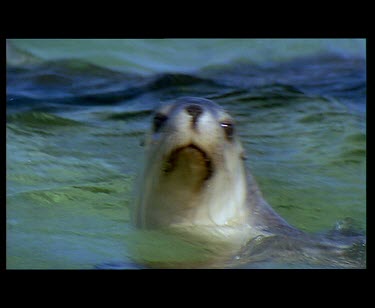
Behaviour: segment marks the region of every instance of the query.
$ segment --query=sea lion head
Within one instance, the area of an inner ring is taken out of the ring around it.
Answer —
[[[246,177],[243,159],[243,148],[236,133],[234,120],[222,107],[207,99],[192,97],[184,97],[172,102],[164,104],[154,112],[150,131],[145,142],[146,149],[144,169],[139,179],[138,194],[135,211],[135,225],[142,228],[157,228],[180,224],[213,226],[219,226],[242,223],[246,214]]]

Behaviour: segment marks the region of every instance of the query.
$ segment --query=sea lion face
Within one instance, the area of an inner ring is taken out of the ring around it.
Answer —
[[[239,220],[242,213],[246,197],[246,180],[243,162],[243,148],[235,132],[235,124],[232,118],[223,108],[208,99],[186,97],[165,105],[155,111],[152,122],[151,131],[146,142],[146,163],[139,187],[139,196],[136,206],[136,224],[141,227],[164,227],[174,224],[224,225]]]
[[[191,188],[198,192],[199,190],[203,189],[207,182],[216,172],[216,164],[225,160],[227,155],[235,155],[241,148],[234,138],[234,120],[219,106],[210,101],[199,98],[186,98],[178,100],[176,103],[164,106],[155,112],[153,120],[151,137],[148,150],[150,155],[160,154],[163,164],[160,176],[166,180],[173,178],[180,178],[190,182]]]

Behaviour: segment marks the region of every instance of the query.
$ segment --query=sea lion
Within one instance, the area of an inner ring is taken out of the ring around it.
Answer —
[[[135,223],[138,228],[150,229],[182,225],[201,226],[214,228],[229,227],[239,228],[245,226],[257,233],[271,232],[275,229],[291,232],[300,232],[291,226],[271,208],[263,198],[256,182],[244,164],[245,155],[243,147],[236,132],[234,119],[219,105],[208,99],[193,97],[183,97],[171,103],[163,105],[154,113],[152,126],[145,143],[146,149],[146,160],[141,178],[135,213]]]
[[[309,243],[326,251],[332,248],[336,252],[337,245],[325,240],[317,241],[291,225],[272,209],[263,197],[257,184],[251,173],[246,167],[244,149],[236,132],[235,121],[222,107],[210,100],[196,97],[182,97],[170,103],[163,104],[153,115],[151,128],[145,142],[145,163],[139,179],[133,219],[136,227],[145,230],[173,229],[192,234],[200,238],[213,239],[232,244],[232,251],[244,250],[243,255],[249,254],[249,243],[254,246],[258,239],[273,238],[264,242],[265,251],[269,251],[270,244],[289,247]]]

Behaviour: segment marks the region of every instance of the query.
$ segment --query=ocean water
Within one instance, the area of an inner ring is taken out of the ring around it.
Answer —
[[[366,41],[361,39],[213,39],[107,40],[7,39],[6,112],[7,230],[7,269],[80,269],[93,268],[100,263],[121,262],[129,268],[138,268],[133,260],[135,255],[145,260],[158,258],[177,259],[193,259],[202,251],[202,247],[181,246],[175,239],[150,235],[142,239],[130,223],[129,209],[133,200],[134,181],[142,163],[143,137],[150,124],[151,112],[160,103],[182,96],[199,96],[213,100],[227,109],[236,120],[238,132],[246,150],[248,166],[255,177],[267,201],[291,224],[306,232],[321,233],[337,230],[366,233]],[[260,263],[262,268],[312,268],[314,264],[275,263],[271,260]]]

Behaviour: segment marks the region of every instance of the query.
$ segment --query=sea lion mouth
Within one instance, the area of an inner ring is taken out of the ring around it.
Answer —
[[[212,176],[213,172],[213,167],[212,160],[208,154],[198,146],[194,144],[189,144],[189,145],[176,148],[167,157],[164,167],[163,171],[167,174],[173,172],[177,167],[185,168],[189,170],[189,172],[202,174],[203,181],[207,180]]]

